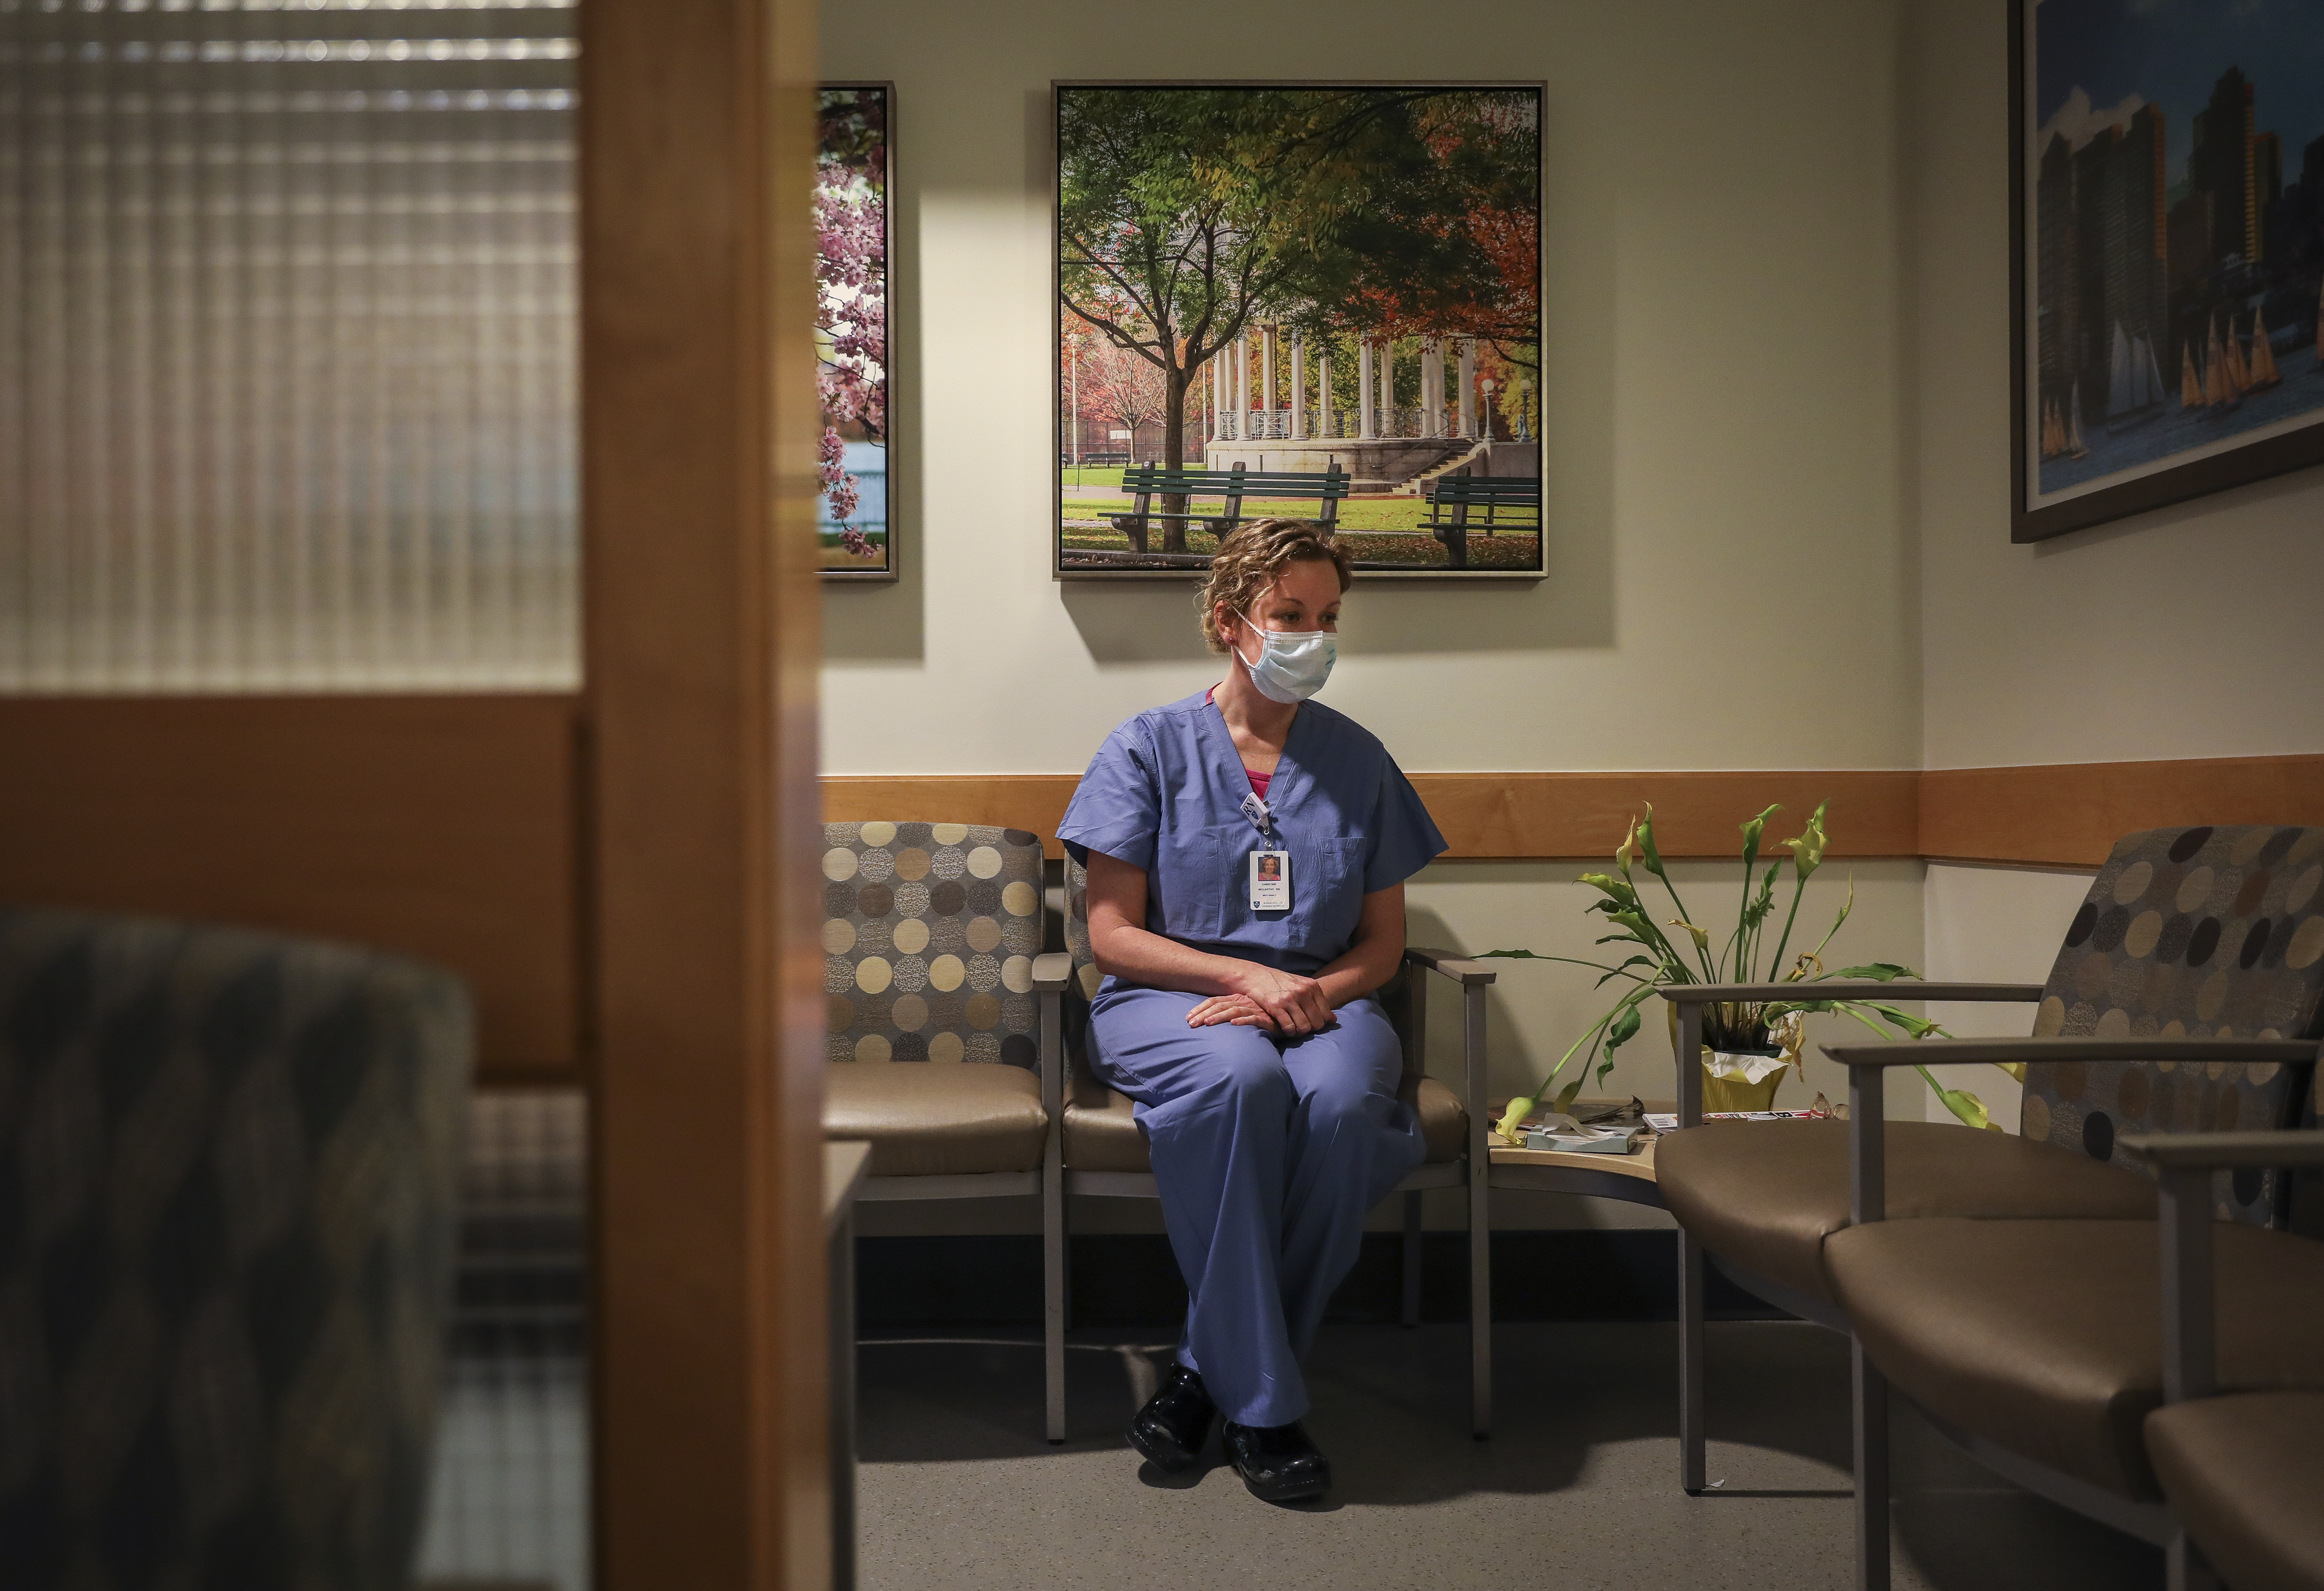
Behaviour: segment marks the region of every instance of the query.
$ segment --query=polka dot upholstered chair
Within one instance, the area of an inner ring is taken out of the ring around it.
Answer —
[[[448,974],[353,948],[220,928],[46,911],[0,910],[0,1584],[14,1591],[143,1587],[394,1591],[409,1586],[421,1519],[453,1265],[459,1148],[472,1055],[468,998]]]
[[[2028,1068],[2017,1154],[2052,1187],[2094,1172],[2145,1196],[2113,1219],[2065,1209],[2048,1219],[1864,1219],[1833,1234],[1823,1246],[1824,1271],[1857,1343],[1855,1451],[1884,1461],[1858,1467],[1858,1517],[1859,1583],[1884,1586],[1889,1518],[1884,1430],[1866,1417],[1894,1386],[1990,1466],[2049,1499],[2167,1548],[2171,1585],[2216,1583],[2184,1558],[2184,1540],[2156,1483],[2150,1415],[2187,1371],[2230,1393],[2324,1389],[2316,1347],[2324,1304],[2324,1246],[2282,1229],[2292,1204],[2271,1172],[2212,1173],[2209,1214],[2193,1234],[2156,1219],[2163,1203],[2125,1142],[2205,1133],[2269,1134],[2293,1125],[2312,1084],[2324,978],[2324,828],[2182,826],[2133,834],[2116,844],[2067,929],[2028,1039],[1990,1045]],[[2158,1273],[2195,1248],[2190,1365],[2170,1363],[2178,1312],[2159,1296]],[[1879,1163],[1870,1111],[1849,1125],[1854,1146]],[[1978,1149],[2000,1134],[1938,1129]],[[2287,1540],[2272,1522],[2253,1531]]]
[[[2034,1023],[2036,1036],[2121,1038],[2319,1039],[2320,999],[2324,999],[2324,828],[2261,826],[2161,829],[2131,835],[2116,846],[2070,927]],[[2309,1068],[2222,1058],[2206,1062],[2037,1062],[2028,1065],[2020,1133],[2116,1165],[2135,1166],[2116,1141],[2133,1134],[2290,1127],[2308,1099]],[[2254,1225],[2280,1225],[2288,1216],[2288,1189],[2273,1172],[2218,1173],[2217,1213]]]
[[[825,824],[821,898],[827,1040],[825,1137],[872,1145],[862,1200],[924,1200],[1038,1195],[1043,1208],[1047,1438],[1063,1440],[1064,1231],[1059,1131],[1063,1080],[1059,1032],[1067,958],[1044,954],[1043,848],[1039,837],[1022,830],[937,823],[862,822]]]
[[[1486,1164],[1484,999],[1496,974],[1489,967],[1431,950],[1408,946],[1399,975],[1377,996],[1404,1042],[1405,1072],[1398,1097],[1418,1120],[1426,1144],[1426,1161],[1397,1188],[1404,1199],[1404,1323],[1419,1324],[1421,1193],[1432,1187],[1462,1187],[1468,1191],[1472,1375],[1472,1430],[1480,1438],[1489,1433],[1490,1283],[1487,1178],[1470,1176],[1471,1166]],[[1089,937],[1085,869],[1069,855],[1066,860],[1065,939],[1073,967],[1062,1013],[1070,1076],[1063,1116],[1066,1191],[1084,1196],[1157,1197],[1145,1138],[1135,1119],[1132,1102],[1092,1077],[1085,1063],[1090,1005],[1102,981]],[[1464,1002],[1460,1093],[1426,1073],[1425,1051],[1426,974],[1434,972],[1460,986]]]

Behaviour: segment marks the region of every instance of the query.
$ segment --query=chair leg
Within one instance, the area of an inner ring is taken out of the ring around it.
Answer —
[[[1683,1488],[1688,1495],[1700,1495],[1706,1485],[1706,1443],[1703,1356],[1704,1345],[1704,1254],[1699,1240],[1683,1227],[1679,1230],[1679,1322],[1680,1436]]]
[[[1044,1243],[1046,1430],[1047,1439],[1053,1444],[1064,1442],[1065,1435],[1065,1230],[1062,1173],[1053,1166],[1045,1169],[1042,1183]]]
[[[1868,1358],[1859,1341],[1850,1338],[1855,1475],[1856,1584],[1858,1591],[1888,1591],[1890,1581],[1890,1544],[1889,1402],[1886,1379]]]
[[[2166,1549],[2166,1591],[2218,1591],[2219,1582],[2214,1570],[2184,1531],[2174,1523]]]
[[[1470,1302],[1472,1367],[1472,1435],[1480,1441],[1490,1435],[1492,1393],[1491,1321],[1492,1298],[1489,1252],[1489,1174],[1471,1163],[1469,1191]]]
[[[1416,1328],[1420,1321],[1422,1243],[1422,1196],[1419,1190],[1411,1190],[1404,1195],[1402,1262],[1402,1324],[1406,1328]]]

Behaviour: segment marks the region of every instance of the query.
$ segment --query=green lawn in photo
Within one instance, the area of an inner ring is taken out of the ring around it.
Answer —
[[[1416,529],[1425,514],[1426,503],[1416,497],[1351,499],[1341,502],[1336,521],[1342,531]],[[1077,520],[1111,529],[1111,517],[1130,513],[1134,501],[1129,497],[1066,496],[1063,501],[1067,540],[1087,526],[1076,526]],[[1243,502],[1243,516],[1246,520],[1267,518],[1315,518],[1321,506],[1314,499],[1245,499]],[[1194,512],[1223,512],[1223,501],[1214,497],[1197,497],[1192,506]],[[1063,472],[1069,485],[1073,471]]]
[[[1380,534],[1385,531],[1416,529],[1425,505],[1416,500],[1386,499],[1342,502],[1337,542],[1356,560],[1441,566],[1447,562],[1448,550],[1430,534]],[[1067,498],[1067,524],[1061,536],[1065,549],[1129,550],[1128,536],[1100,518],[1100,507],[1107,513],[1128,513],[1130,505],[1127,499],[1112,502]],[[1532,529],[1488,537],[1474,527],[1468,540],[1471,568],[1535,570],[1538,563],[1538,533]],[[1204,528],[1189,527],[1185,551],[1201,556],[1216,552],[1217,538]],[[1157,523],[1149,537],[1149,547],[1159,549],[1161,527]],[[1213,506],[1198,501],[1197,509]],[[1075,519],[1096,522],[1074,524]]]

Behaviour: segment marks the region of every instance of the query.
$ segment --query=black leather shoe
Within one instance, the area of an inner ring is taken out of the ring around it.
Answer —
[[[1329,1489],[1331,1465],[1297,1422],[1276,1427],[1251,1427],[1228,1421],[1224,1428],[1224,1445],[1228,1456],[1252,1494],[1264,1501],[1278,1503],[1313,1497]]]
[[[1197,1373],[1174,1363],[1153,1395],[1133,1419],[1127,1434],[1130,1443],[1149,1461],[1167,1473],[1185,1470],[1200,1461],[1216,1410]]]

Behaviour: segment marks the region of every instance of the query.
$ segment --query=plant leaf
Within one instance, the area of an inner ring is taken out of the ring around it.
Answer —
[[[1609,1054],[1639,1032],[1641,1021],[1637,1005],[1633,1003],[1622,1011],[1609,1026],[1606,1035],[1605,1047]]]
[[[1884,1020],[1913,1038],[1917,1039],[1943,1033],[1941,1025],[1933,1021],[1912,1016],[1893,1006],[1878,1001],[1835,1002],[1840,1006],[1858,1005],[1877,1014]]]

